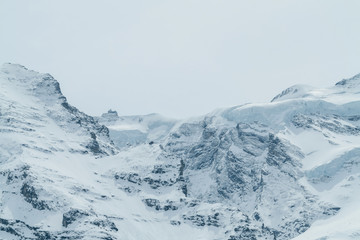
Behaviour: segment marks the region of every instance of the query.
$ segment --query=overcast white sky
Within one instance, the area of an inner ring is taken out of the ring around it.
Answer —
[[[172,117],[185,117],[201,115],[220,107],[228,107],[245,103],[269,101],[282,90],[294,84],[308,84],[320,87],[327,87],[342,79],[360,73],[360,0],[354,0],[267,0],[261,1],[221,0],[180,0],[176,1],[144,0],[51,0],[0,0],[0,63],[7,62],[19,63],[31,69],[52,74],[60,83],[63,91],[70,103],[89,114],[99,115],[110,108],[115,109],[122,115],[141,114],[156,112]]]

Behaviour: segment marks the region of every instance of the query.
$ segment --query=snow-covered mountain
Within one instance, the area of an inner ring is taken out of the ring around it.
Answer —
[[[117,147],[121,149],[126,148],[143,143],[150,143],[161,142],[164,138],[174,126],[177,121],[172,119],[165,118],[158,114],[152,114],[141,116],[123,116],[119,117],[116,111],[110,110],[106,113],[102,114],[102,116],[96,118],[98,122],[108,127],[111,139],[112,139]]]
[[[220,239],[285,239],[360,239],[360,120],[360,75],[341,81],[332,87],[321,89],[298,85],[284,91],[273,99],[271,103],[242,105],[228,109],[220,109],[206,115],[189,120],[171,120],[156,114],[142,116],[118,116],[117,112],[111,110],[99,117],[90,117],[69,104],[60,91],[59,83],[48,74],[41,74],[13,64],[4,64],[0,72],[0,239]]]

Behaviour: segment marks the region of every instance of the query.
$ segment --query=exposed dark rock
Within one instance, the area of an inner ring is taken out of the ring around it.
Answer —
[[[152,208],[155,208],[155,210],[160,211],[170,211],[168,210],[174,211],[178,209],[178,206],[174,205],[174,202],[172,201],[166,201],[166,202],[162,204],[159,200],[155,199],[150,199],[144,199],[143,202],[148,206]]]
[[[45,231],[39,229],[41,228],[31,226],[22,221],[18,220],[9,220],[0,218],[0,231],[6,232],[10,234],[19,239],[25,239],[50,240],[54,240],[57,238],[51,234],[52,233]],[[37,236],[34,239],[33,236]]]
[[[173,185],[177,182],[176,181],[172,179],[162,180],[159,172],[163,171],[161,170],[157,170],[155,169],[151,172],[157,174],[154,176],[155,175],[149,176],[143,178],[137,173],[118,173],[114,176],[116,180],[120,180],[129,182],[130,183],[135,185],[140,186],[145,183],[149,185],[149,187],[153,189],[157,189],[161,187],[168,187]]]
[[[31,204],[35,209],[42,210],[50,210],[50,208],[46,203],[45,201],[37,199],[39,198],[37,193],[34,187],[28,184],[29,183],[24,183],[21,188],[21,193],[24,197],[25,201]]]
[[[115,224],[115,223],[112,222],[106,219],[107,220],[96,220],[92,222],[91,223],[96,226],[101,227],[99,228],[109,229],[113,231],[118,231],[118,229]]]
[[[360,116],[358,115],[354,115],[356,116],[349,116],[347,119],[350,121],[360,121]]]
[[[287,154],[286,149],[286,147],[281,143],[280,139],[273,135],[274,134],[269,134],[268,153],[267,157],[266,158],[267,163],[272,166],[277,166],[280,164],[288,162],[291,162],[291,157]]]
[[[206,225],[205,220],[205,216],[201,215],[188,216],[184,215],[183,218],[185,220],[191,221],[194,224],[198,226],[204,226]]]
[[[70,114],[70,121],[76,123],[90,134],[90,140],[85,147],[93,154],[99,156],[105,155],[114,154],[116,151],[115,147],[113,143],[110,139],[109,133],[109,129],[103,125],[101,125],[92,117],[87,115],[80,111],[76,108],[67,103],[66,98],[61,104]],[[106,140],[109,144],[100,144],[98,140],[99,137]],[[56,121],[60,121],[56,118],[55,119]],[[62,122],[58,124],[63,124]]]
[[[289,95],[297,93],[299,90],[295,87],[290,87],[286,89],[272,99],[271,102],[273,102],[287,95]]]
[[[30,166],[26,165],[25,165],[21,167],[13,170],[14,171],[4,171],[0,172],[0,175],[7,176],[6,184],[10,184],[18,181],[25,180],[29,175]]]
[[[150,207],[153,207],[160,206],[160,201],[156,199],[144,199],[145,204]]]
[[[177,179],[178,182],[180,182],[180,188],[183,193],[185,196],[186,197],[188,196],[188,192],[186,183],[184,177],[185,162],[182,159],[180,162],[179,175]]]
[[[316,131],[324,130],[328,130],[332,132],[347,135],[360,135],[360,128],[355,126],[351,126],[350,124],[346,124],[341,117],[334,115],[327,116],[321,115],[317,115],[313,114],[309,115],[298,114],[293,117],[291,121],[293,125],[299,128],[310,128]],[[358,116],[347,117],[349,121],[358,121]]]
[[[181,225],[181,222],[179,221],[172,220],[171,219],[170,224],[176,226]]]
[[[100,146],[97,140],[96,139],[96,134],[94,132],[90,132],[91,139],[90,143],[85,147],[88,149],[95,155],[107,154],[105,153],[107,152],[103,152],[100,148]]]
[[[178,207],[172,204],[175,204],[171,201],[167,201],[167,203],[161,208],[165,211],[170,211],[168,210],[174,211],[178,209]]]
[[[259,214],[260,213],[255,212],[253,215],[254,219],[257,221],[261,220],[261,218]]]
[[[325,209],[323,213],[325,215],[332,216],[336,214],[341,208],[339,207],[330,207],[332,208]]]
[[[116,175],[114,176],[116,180],[126,180],[131,183],[138,184],[136,185],[141,185],[142,181],[142,180],[139,176],[139,174],[135,173],[116,173],[118,174],[114,174]]]
[[[161,174],[166,173],[163,167],[159,166],[154,166],[154,170],[151,172],[157,174]]]
[[[241,227],[235,228],[236,235],[231,235],[229,239],[230,240],[257,240],[257,231],[256,229],[252,229],[248,227],[244,226],[246,227]]]
[[[183,219],[191,222],[197,226],[209,226],[220,227],[219,219],[220,215],[219,213],[214,213],[216,214],[206,216],[198,214],[189,216],[183,215]]]
[[[62,226],[67,227],[74,222],[79,219],[86,216],[90,216],[89,215],[87,212],[77,209],[73,209],[63,214]]]

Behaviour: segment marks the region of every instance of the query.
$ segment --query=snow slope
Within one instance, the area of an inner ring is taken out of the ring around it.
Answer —
[[[61,92],[58,82],[48,74],[41,74],[13,64],[4,64],[0,72],[0,239],[246,239],[360,239],[360,206],[359,202],[360,166],[360,75],[339,82],[334,87],[318,89],[307,86],[293,86],[275,97],[271,103],[250,104],[217,110],[204,116],[189,120],[175,121],[155,114],[143,116],[119,116],[114,110],[95,118],[88,116],[69,104]]]
[[[102,116],[96,118],[100,123],[106,125],[109,129],[111,137],[117,147],[122,148],[126,148],[134,146],[140,144],[152,142],[153,143],[162,141],[167,135],[177,122],[176,120],[166,118],[158,114],[152,114],[140,116],[121,116],[119,117],[116,111],[109,110],[107,113],[102,114]]]

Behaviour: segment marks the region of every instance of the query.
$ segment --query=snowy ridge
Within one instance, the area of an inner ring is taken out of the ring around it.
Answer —
[[[107,128],[97,123],[92,117],[85,114],[69,104],[61,92],[58,82],[50,74],[41,74],[31,71],[20,65],[8,64],[4,64],[1,70],[0,81],[2,91],[0,96],[1,104],[1,108],[2,132],[11,133],[11,138],[15,138],[15,134],[19,135],[19,138],[29,137],[29,141],[23,143],[23,146],[30,146],[35,144],[34,148],[39,147],[39,142],[32,142],[34,135],[38,135],[38,138],[44,139],[40,142],[48,146],[42,146],[43,151],[52,151],[89,152],[99,155],[106,155],[113,154],[117,151],[111,142]],[[65,146],[69,143],[73,143],[80,146]],[[62,144],[56,144],[57,141]]]
[[[294,86],[287,89],[273,99],[272,102],[276,102],[281,101],[288,99],[300,99],[317,100],[321,100],[329,102],[336,104],[342,104],[349,103],[355,101],[359,101],[360,87],[360,73],[351,78],[342,80],[335,84],[335,86],[330,88],[317,89],[311,86],[299,85]]]
[[[273,98],[271,102],[273,102],[281,99],[282,100],[294,98],[303,98],[307,96],[312,89],[314,89],[313,87],[306,85],[296,85],[289,88],[288,88]]]
[[[107,113],[102,114],[102,116],[97,118],[100,123],[106,125],[110,131],[110,135],[114,142],[117,147],[122,148],[126,148],[138,145],[138,144],[160,142],[170,131],[174,127],[177,122],[176,120],[166,118],[158,114],[152,114],[140,116],[118,116],[116,111],[109,110]]]
[[[344,87],[348,89],[353,89],[355,88],[358,93],[360,90],[360,74],[358,74],[354,76],[354,77],[340,81],[337,83],[336,84],[337,87]]]
[[[61,92],[58,82],[49,75],[31,71],[19,65],[5,64],[0,73],[0,182],[0,239],[205,239],[251,240],[258,239],[315,239],[358,239],[360,235],[360,206],[358,202],[360,179],[360,114],[359,75],[340,82],[331,88],[317,89],[306,86],[294,86],[282,92],[270,103],[245,105],[215,111],[197,119],[176,121],[154,114],[143,116],[118,116],[117,112],[111,110],[99,117],[93,118],[70,106]]]

